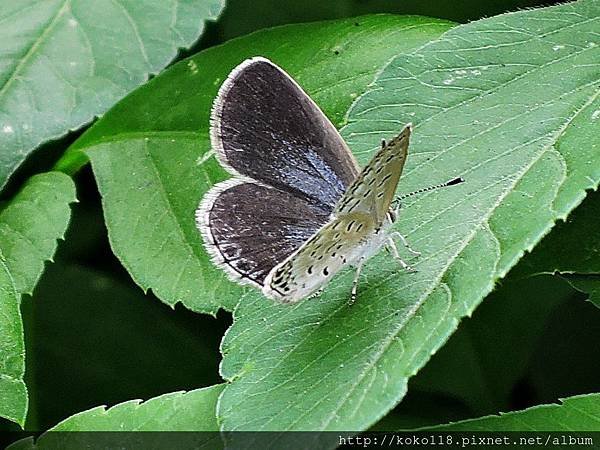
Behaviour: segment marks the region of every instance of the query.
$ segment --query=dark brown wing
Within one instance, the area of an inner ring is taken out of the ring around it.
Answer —
[[[242,174],[262,183],[290,193],[331,211],[346,189],[357,177],[359,170],[353,156],[338,132],[319,108],[308,96],[283,70],[264,58],[254,58],[244,62],[234,69],[221,88],[213,109],[211,125],[211,140],[222,164],[235,174]]]
[[[235,178],[215,185],[205,196],[196,214],[197,225],[203,236],[205,246],[217,265],[224,268],[230,277],[242,283],[247,282],[260,286],[271,269],[290,255],[314,234],[328,219],[329,213],[289,193],[241,179]]]

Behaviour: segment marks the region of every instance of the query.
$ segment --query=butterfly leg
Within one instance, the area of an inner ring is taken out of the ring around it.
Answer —
[[[317,297],[318,297],[323,293],[324,289],[323,287],[321,288],[320,288],[309,296],[306,298],[311,299]]]
[[[416,272],[416,270],[414,269],[401,259],[397,248],[395,242],[392,237],[388,237],[388,247],[391,251],[393,256],[399,263],[402,267],[404,269],[409,272]]]
[[[395,231],[391,233],[390,238],[393,239],[393,237],[397,237],[401,240],[402,244],[406,247],[409,252],[416,256],[420,256],[422,252],[419,252],[411,248],[406,239],[402,234],[396,231]]]
[[[357,294],[357,289],[360,275],[363,263],[363,262],[362,258],[356,267],[356,269],[355,276],[354,276],[352,288],[351,293],[351,297],[349,303],[349,305],[351,305],[355,302]]]

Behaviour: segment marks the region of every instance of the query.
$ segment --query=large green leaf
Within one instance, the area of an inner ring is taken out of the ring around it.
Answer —
[[[104,112],[127,93],[166,66],[176,55],[179,48],[188,47],[198,38],[204,27],[204,21],[215,19],[223,7],[224,0],[163,1],[159,0],[125,1],[107,0],[89,2],[78,0],[15,0],[3,2],[0,12],[0,133],[0,189],[19,164],[41,143],[62,136],[70,130],[78,128]]]
[[[595,393],[570,397],[561,400],[561,404],[539,405],[525,410],[506,413],[496,416],[488,416],[424,429],[420,431],[500,431],[504,432],[511,431],[545,431],[549,432],[566,431],[597,431],[600,427],[600,394]],[[550,441],[550,445],[556,445],[555,441]]]
[[[86,150],[90,157],[101,194],[106,221],[113,250],[138,284],[145,289],[151,288],[161,300],[170,305],[180,302],[192,310],[213,313],[221,306],[231,310],[244,290],[228,281],[221,270],[214,267],[205,253],[194,220],[194,212],[203,194],[213,184],[226,176],[209,151],[208,129],[210,109],[218,88],[231,69],[247,57],[264,54],[290,71],[315,98],[338,125],[352,101],[365,90],[379,68],[395,54],[414,48],[438,36],[450,27],[450,23],[431,19],[380,15],[341,21],[290,26],[260,32],[203,52],[174,66],[120,103],[76,143],[59,165],[64,170],[76,170],[82,162],[81,151]]]
[[[202,448],[211,449],[222,448],[222,443],[217,433],[204,433],[182,434],[174,441],[173,435],[163,434],[169,440],[161,442],[160,435],[144,433],[137,434],[103,433],[94,434],[78,433],[56,433],[70,431],[139,431],[192,431],[196,432],[219,431],[215,412],[218,397],[222,390],[223,384],[210,387],[187,392],[178,392],[166,394],[146,401],[135,400],[122,403],[109,408],[102,406],[76,414],[66,419],[39,437],[34,444],[33,438],[21,440],[9,447],[13,450],[20,449],[30,449],[83,448],[93,444],[94,448],[111,448],[116,446],[124,448],[153,448],[160,443],[164,445],[169,442],[173,443],[180,439],[185,448]]]
[[[600,332],[600,318],[590,313],[590,306],[574,300],[584,297],[569,285],[562,277],[547,275],[522,278],[518,272],[530,256],[526,255],[519,263],[475,311],[471,318],[462,320],[458,328],[444,345],[408,384],[408,393],[401,403],[372,428],[378,430],[394,430],[423,427],[446,423],[552,401],[561,396],[597,390],[598,366],[594,363],[600,355],[594,344],[596,335]]]
[[[68,176],[58,172],[50,172],[31,177],[19,193],[9,201],[6,207],[0,214],[0,249],[1,255],[11,274],[18,294],[31,294],[44,269],[44,262],[51,259],[56,249],[58,239],[63,237],[69,222],[70,214],[69,204],[76,201],[74,184]]]
[[[75,201],[75,191],[73,183],[69,177],[60,173],[54,172],[33,176],[0,213],[0,415],[16,422],[23,426],[27,410],[27,394],[23,379],[25,360],[22,324],[19,306],[20,294],[31,293],[44,268],[44,262],[52,258],[57,244],[56,240],[62,237],[67,227],[70,215],[69,203]]]
[[[229,381],[218,404],[223,429],[330,430],[362,430],[381,417],[405,395],[407,379],[416,373],[456,328],[459,318],[469,315],[498,279],[551,228],[557,218],[562,218],[585,197],[585,188],[595,187],[600,180],[599,123],[597,119],[600,46],[596,45],[600,2],[587,0],[556,7],[512,13],[456,27],[439,39],[409,54],[398,56],[380,73],[374,85],[353,107],[343,133],[363,163],[384,138],[390,139],[407,121],[415,124],[409,159],[400,186],[404,192],[462,174],[468,182],[407,201],[396,226],[423,255],[416,262],[417,273],[403,273],[385,254],[367,263],[356,303],[350,308],[347,304],[352,277],[350,271],[334,280],[319,299],[292,306],[271,304],[259,295],[246,295],[234,310],[234,324],[223,339],[222,375]]]

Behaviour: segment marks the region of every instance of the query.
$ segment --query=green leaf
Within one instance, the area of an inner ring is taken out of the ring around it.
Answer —
[[[597,120],[600,46],[596,45],[600,2],[584,1],[554,7],[508,14],[456,27],[437,40],[411,53],[396,57],[379,75],[373,87],[352,107],[343,133],[363,163],[378,146],[382,138],[390,139],[409,121],[415,123],[412,145],[400,188],[404,192],[462,175],[467,183],[410,199],[401,212],[397,227],[423,255],[415,263],[418,273],[404,273],[384,254],[366,263],[356,304],[347,306],[353,275],[350,270],[330,284],[321,298],[293,306],[272,304],[257,294],[243,297],[234,311],[234,323],[223,340],[221,373],[229,381],[218,404],[223,429],[328,430],[365,430],[405,396],[407,379],[417,372],[455,329],[460,318],[470,314],[499,278],[550,229],[557,218],[562,218],[585,197],[585,188],[595,187],[600,180],[600,157]]]
[[[180,301],[189,309],[214,314],[220,306],[231,310],[244,290],[227,279],[221,270],[213,266],[204,250],[194,222],[194,212],[203,194],[212,184],[225,178],[225,173],[211,156],[208,132],[210,109],[218,88],[231,69],[247,57],[263,55],[282,65],[310,92],[338,125],[353,99],[365,90],[379,68],[396,53],[414,48],[438,36],[450,26],[447,22],[421,18],[379,15],[340,21],[289,26],[260,32],[205,51],[176,65],[125,99],[77,142],[60,164],[67,170],[76,170],[81,162],[81,149],[89,154],[101,195],[112,248],[137,283],[144,289],[151,288],[160,299],[171,306]]]
[[[527,406],[555,401],[557,397],[566,396],[574,393],[593,392],[597,389],[598,368],[596,362],[600,357],[600,348],[595,344],[600,328],[600,316],[589,312],[591,307],[580,301],[582,295],[576,291],[561,277],[549,275],[521,278],[513,269],[496,291],[490,294],[477,309],[471,319],[463,320],[449,340],[416,376],[409,381],[408,393],[401,403],[372,428],[379,430],[392,430],[427,427],[503,411],[520,409]],[[518,266],[525,262],[526,256]]]
[[[500,431],[504,432],[511,431],[546,431],[550,432],[565,431],[590,431],[600,429],[600,394],[595,393],[570,397],[561,400],[561,404],[540,405],[520,411],[501,414],[497,416],[489,416],[421,429],[423,431]]]
[[[25,367],[25,355],[23,330],[18,297],[13,280],[4,261],[0,260],[0,417],[6,418],[23,426],[25,421],[28,401],[27,394],[27,389],[23,379]]]
[[[29,153],[43,142],[62,136],[70,130],[78,128],[102,113],[135,87],[145,82],[150,74],[156,74],[175,57],[179,48],[188,47],[197,40],[204,27],[204,21],[215,19],[223,8],[223,0],[202,0],[165,2],[161,0],[148,0],[133,2],[112,1],[88,2],[80,0],[18,0],[4,3],[0,13],[0,122],[0,188]]]
[[[0,213],[0,415],[18,423],[23,427],[27,410],[27,394],[23,379],[25,360],[22,322],[19,307],[20,296],[25,293],[31,293],[44,268],[44,261],[51,259],[57,245],[56,240],[62,237],[67,227],[70,215],[69,203],[75,201],[75,191],[73,183],[69,177],[61,173],[51,172],[32,177]]]
[[[21,440],[9,447],[13,450],[23,448],[68,448],[81,448],[90,444],[90,440],[94,440],[94,447],[110,448],[117,446],[130,449],[133,444],[138,449],[143,442],[148,443],[148,434],[133,435],[113,434],[106,433],[93,435],[82,433],[55,433],[53,432],[92,431],[195,431],[219,431],[215,413],[217,400],[224,385],[213,386],[188,392],[178,392],[166,394],[146,401],[135,400],[122,403],[109,408],[101,406],[71,416],[40,436],[34,445],[33,438]],[[207,434],[190,435],[195,448],[223,448],[218,434]],[[161,438],[158,436],[152,436],[153,440]],[[105,445],[100,445],[105,438]],[[174,436],[167,436],[172,440]]]
[[[31,294],[44,269],[44,261],[51,260],[57,246],[57,239],[62,238],[69,222],[70,214],[69,204],[76,201],[74,184],[69,176],[56,172],[50,172],[31,177],[19,193],[12,199],[0,214],[0,252],[14,281],[17,294]]]
[[[133,400],[109,408],[99,407],[74,415],[51,429],[55,431],[217,431],[218,427],[215,414],[217,399],[223,388],[223,384],[205,388],[187,392],[179,392],[167,394],[142,402]]]
[[[541,245],[536,246],[532,254],[526,255],[493,292],[489,294],[469,319],[463,320],[447,342],[409,382],[407,397],[374,427],[381,430],[392,430],[421,427],[514,409],[520,406],[541,403],[555,399],[557,395],[595,390],[595,386],[589,387],[589,380],[594,378],[594,362],[586,365],[584,361],[595,361],[595,355],[591,353],[588,343],[593,342],[598,326],[585,307],[572,301],[582,296],[561,277],[546,274],[532,277],[522,277],[521,271],[529,259],[536,257]],[[565,376],[559,369],[562,365],[577,369]],[[533,383],[533,366],[540,375],[539,383]],[[553,378],[557,381],[548,388],[548,378]],[[560,364],[565,355],[569,355],[567,364]],[[578,333],[576,329],[585,329],[585,334]],[[539,385],[544,386],[543,392],[539,392]],[[592,320],[582,320],[582,316]],[[572,382],[576,377],[580,382]]]

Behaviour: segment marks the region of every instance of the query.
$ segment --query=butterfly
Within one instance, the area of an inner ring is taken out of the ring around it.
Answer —
[[[233,70],[221,87],[213,105],[210,131],[211,143],[220,163],[233,177],[215,185],[206,193],[196,212],[196,222],[211,260],[237,282],[258,287],[265,296],[284,303],[295,303],[318,292],[344,267],[353,265],[356,269],[351,296],[352,303],[356,297],[359,276],[363,263],[383,247],[388,247],[404,269],[411,269],[400,257],[394,240],[397,236],[414,253],[400,234],[391,229],[397,217],[397,209],[391,206],[407,156],[412,124],[407,124],[397,137],[385,142],[362,170],[337,130],[314,102],[284,70],[265,58],[255,57],[243,62]],[[442,185],[456,184],[457,178]]]

